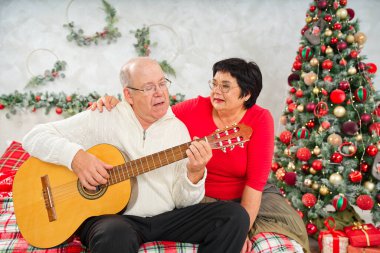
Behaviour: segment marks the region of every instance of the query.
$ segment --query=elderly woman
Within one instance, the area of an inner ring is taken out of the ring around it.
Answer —
[[[250,141],[242,148],[236,148],[226,153],[220,150],[213,150],[213,156],[207,165],[208,173],[206,181],[206,196],[204,202],[224,200],[225,201],[238,201],[246,210],[250,217],[250,225],[251,229],[241,252],[251,252],[252,245],[249,239],[261,233],[270,232],[284,235],[297,241],[302,247],[305,252],[310,252],[307,234],[303,222],[295,210],[288,204],[275,187],[266,183],[270,170],[274,146],[274,133],[273,120],[270,112],[255,103],[262,89],[262,77],[260,69],[254,62],[250,62],[237,58],[230,58],[215,63],[213,67],[213,78],[208,82],[211,92],[209,97],[199,97],[174,105],[172,109],[174,113],[187,127],[191,136],[205,136],[213,132],[216,128],[221,129],[236,123],[242,123],[251,127],[253,131]],[[103,104],[109,110],[120,101],[113,97],[107,97],[99,100],[93,107],[93,111],[97,106],[101,111]]]

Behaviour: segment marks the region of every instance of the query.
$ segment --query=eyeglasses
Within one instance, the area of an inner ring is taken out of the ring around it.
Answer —
[[[168,79],[166,78],[157,85],[151,84],[149,84],[143,87],[143,89],[136,88],[127,86],[126,88],[142,92],[146,95],[151,95],[157,92],[157,88],[158,86],[161,91],[167,90],[170,87],[171,83],[172,82]]]
[[[220,84],[213,80],[209,80],[208,83],[211,90],[217,88],[223,93],[228,93],[231,89],[238,88],[238,86],[232,87],[230,82],[223,82]]]

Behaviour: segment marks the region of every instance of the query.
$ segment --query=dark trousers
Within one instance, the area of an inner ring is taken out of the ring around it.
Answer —
[[[137,253],[140,245],[145,242],[163,240],[199,244],[198,253],[239,253],[247,235],[249,224],[249,218],[248,214],[240,204],[232,202],[221,202],[199,204],[171,211],[152,217],[142,217],[127,215],[106,215],[88,218],[78,231],[78,233],[83,244],[88,247],[91,253],[109,252],[116,253]]]

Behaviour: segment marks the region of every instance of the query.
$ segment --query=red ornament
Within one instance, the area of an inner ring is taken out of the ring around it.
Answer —
[[[290,118],[290,121],[293,125],[295,123],[296,119],[294,116]]]
[[[296,70],[301,70],[302,68],[302,62],[298,61],[295,61],[293,64],[293,68]]]
[[[291,97],[288,97],[286,100],[286,102],[288,105],[292,103],[293,103],[293,101]]]
[[[368,155],[373,157],[374,156],[378,153],[378,149],[377,149],[376,145],[370,145],[366,148],[366,152]]]
[[[57,114],[60,114],[58,115],[62,114],[62,108],[58,107],[56,107],[56,110],[55,110]]]
[[[310,166],[307,164],[303,164],[301,167],[302,171],[306,172],[305,173],[309,171]]]
[[[313,129],[315,126],[315,122],[312,120],[311,120],[305,124],[308,129]]]
[[[356,199],[356,203],[359,208],[363,210],[371,210],[373,208],[374,202],[370,196],[368,195],[361,195]]]
[[[323,61],[322,64],[322,68],[326,70],[331,70],[331,69],[333,66],[333,62],[331,60],[327,59]]]
[[[310,133],[305,127],[301,127],[303,128],[298,129],[296,133],[296,135],[295,133],[297,139],[308,139],[310,135]]]
[[[91,107],[93,103],[94,102],[89,101],[91,102],[88,102],[88,107]]]
[[[346,209],[347,205],[347,201],[346,197],[342,196],[344,195],[338,194],[340,195],[337,195],[333,198],[332,203],[332,204],[336,210],[337,211],[344,211]]]
[[[292,138],[292,133],[290,131],[286,130],[282,132],[279,137],[281,142],[285,144],[289,144]]]
[[[334,79],[330,76],[328,75],[324,77],[324,81],[327,82],[332,82],[333,80]]]
[[[42,99],[41,98],[40,96],[35,96],[35,101],[38,102]]]
[[[288,78],[288,85],[292,87],[294,83],[292,82],[296,82],[300,80],[300,76],[298,74],[294,73],[293,73],[289,75]],[[299,60],[298,62],[300,62]]]
[[[314,206],[315,205],[317,201],[316,196],[311,193],[305,193],[302,197],[302,202],[306,207],[310,208]]]
[[[341,30],[342,29],[342,25],[340,23],[336,23],[333,25],[333,29],[336,30]]]
[[[306,46],[307,47],[300,47],[299,50],[299,56],[300,56],[302,60],[307,61],[309,61],[313,56],[313,52],[311,48]]]
[[[361,103],[365,101],[367,97],[367,90],[363,87],[362,86],[360,87],[359,88],[355,90],[354,95],[356,101],[361,102]]]
[[[324,18],[325,21],[330,22],[332,21],[332,16],[328,14],[326,14]]]
[[[373,110],[373,114],[374,114],[378,117],[380,117],[380,103],[374,111]]]
[[[32,112],[36,112],[36,108],[34,107],[33,106]]]
[[[380,194],[379,192],[376,196],[377,203],[379,204],[380,202]]]
[[[339,64],[342,66],[346,66],[347,65],[347,61],[343,58],[339,61]]]
[[[321,47],[321,52],[324,53],[325,53],[326,49],[326,47],[327,46],[323,45]]]
[[[293,94],[296,92],[296,89],[293,87],[288,91]]]
[[[306,31],[307,30],[309,29],[307,25],[305,25],[301,30],[301,35],[305,35],[304,34]]]
[[[303,91],[300,89],[298,89],[296,93],[296,96],[299,98],[303,97]]]
[[[305,147],[302,147],[298,149],[296,153],[297,158],[301,161],[308,161],[310,159],[311,155],[311,153],[309,149]]]
[[[357,65],[358,70],[363,71],[367,68],[366,64],[362,62],[359,62]]]
[[[67,96],[66,98],[66,102],[71,102],[72,100],[71,96]]]
[[[355,17],[355,13],[353,9],[349,8],[346,9],[349,17],[349,20],[351,20]]]
[[[325,89],[321,88],[323,89],[321,91],[322,95],[327,96],[328,94],[328,93]]]
[[[296,109],[297,105],[298,104],[292,103],[288,105],[288,111],[291,113]]]
[[[284,177],[284,181],[287,185],[292,186],[294,186],[296,182],[296,180],[297,174],[294,172],[287,172]]]
[[[309,10],[311,11],[309,12],[314,12],[316,10],[316,6],[315,5],[311,5],[313,6],[310,6]]]
[[[340,89],[337,89],[333,90],[330,94],[330,99],[333,104],[340,104],[345,101],[346,97],[346,96],[345,92]]]
[[[357,58],[358,54],[358,52],[354,50],[350,52],[350,57],[354,59]]]
[[[350,83],[348,81],[344,80],[345,81],[341,81],[339,84],[339,89],[343,90],[344,91],[349,89],[350,85]]]
[[[377,66],[373,63],[368,63],[366,64],[367,68],[367,72],[371,74],[375,74],[377,70]]]
[[[322,128],[326,130],[329,129],[331,124],[327,121],[325,121],[321,123]]]
[[[366,173],[369,169],[369,164],[367,162],[363,161],[362,161],[359,166],[361,172]]]
[[[347,0],[341,0],[339,1],[341,6],[345,6],[347,4]]]
[[[375,134],[379,136],[380,136],[380,122],[374,122],[376,123],[372,123],[369,127],[369,132],[373,134]]]
[[[341,163],[343,160],[343,155],[341,154],[342,153],[337,152],[333,153],[330,159],[331,162],[334,163]]]
[[[273,162],[271,166],[271,170],[274,172],[276,172],[280,167],[280,166],[277,162]]]
[[[363,177],[361,172],[359,171],[353,171],[349,173],[348,177],[351,182],[355,183],[359,183],[362,179],[362,177]]]
[[[358,124],[356,122],[352,121],[348,121],[343,123],[341,128],[342,132],[346,134],[351,136],[356,135],[359,130]]]
[[[339,40],[335,37],[332,37],[330,41],[330,44],[335,45],[338,41]]]
[[[360,123],[365,125],[369,124],[372,120],[372,119],[371,115],[367,113],[363,113],[360,117]]]
[[[318,229],[316,225],[311,223],[308,223],[306,226],[306,228],[308,235],[312,236],[313,235],[317,233],[318,231]]]
[[[312,168],[316,170],[317,171],[318,171],[322,170],[323,166],[323,164],[321,160],[314,160],[312,163]]]
[[[313,112],[316,106],[313,102],[311,102],[307,104],[306,107],[306,111],[309,112]]]
[[[347,43],[343,41],[339,41],[341,42],[338,42],[337,47],[338,51],[342,51],[346,49],[347,47]]]
[[[322,10],[326,9],[328,6],[328,4],[327,0],[319,0],[317,4],[318,8]]]
[[[318,102],[318,103],[315,108],[314,111],[314,115],[319,118],[320,118],[328,114],[328,106],[326,102]]]
[[[5,107],[1,102],[0,105],[0,110],[3,110]]]

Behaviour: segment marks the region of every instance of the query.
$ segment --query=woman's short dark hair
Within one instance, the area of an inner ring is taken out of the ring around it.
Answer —
[[[261,91],[262,87],[262,75],[260,70],[258,66],[255,62],[248,62],[242,59],[238,58],[229,58],[215,63],[213,66],[213,77],[218,71],[222,72],[226,72],[230,73],[232,77],[236,78],[238,84],[241,89],[241,93],[239,99],[249,94],[251,95],[249,99],[244,103],[244,107],[247,109],[255,105],[257,99]]]

